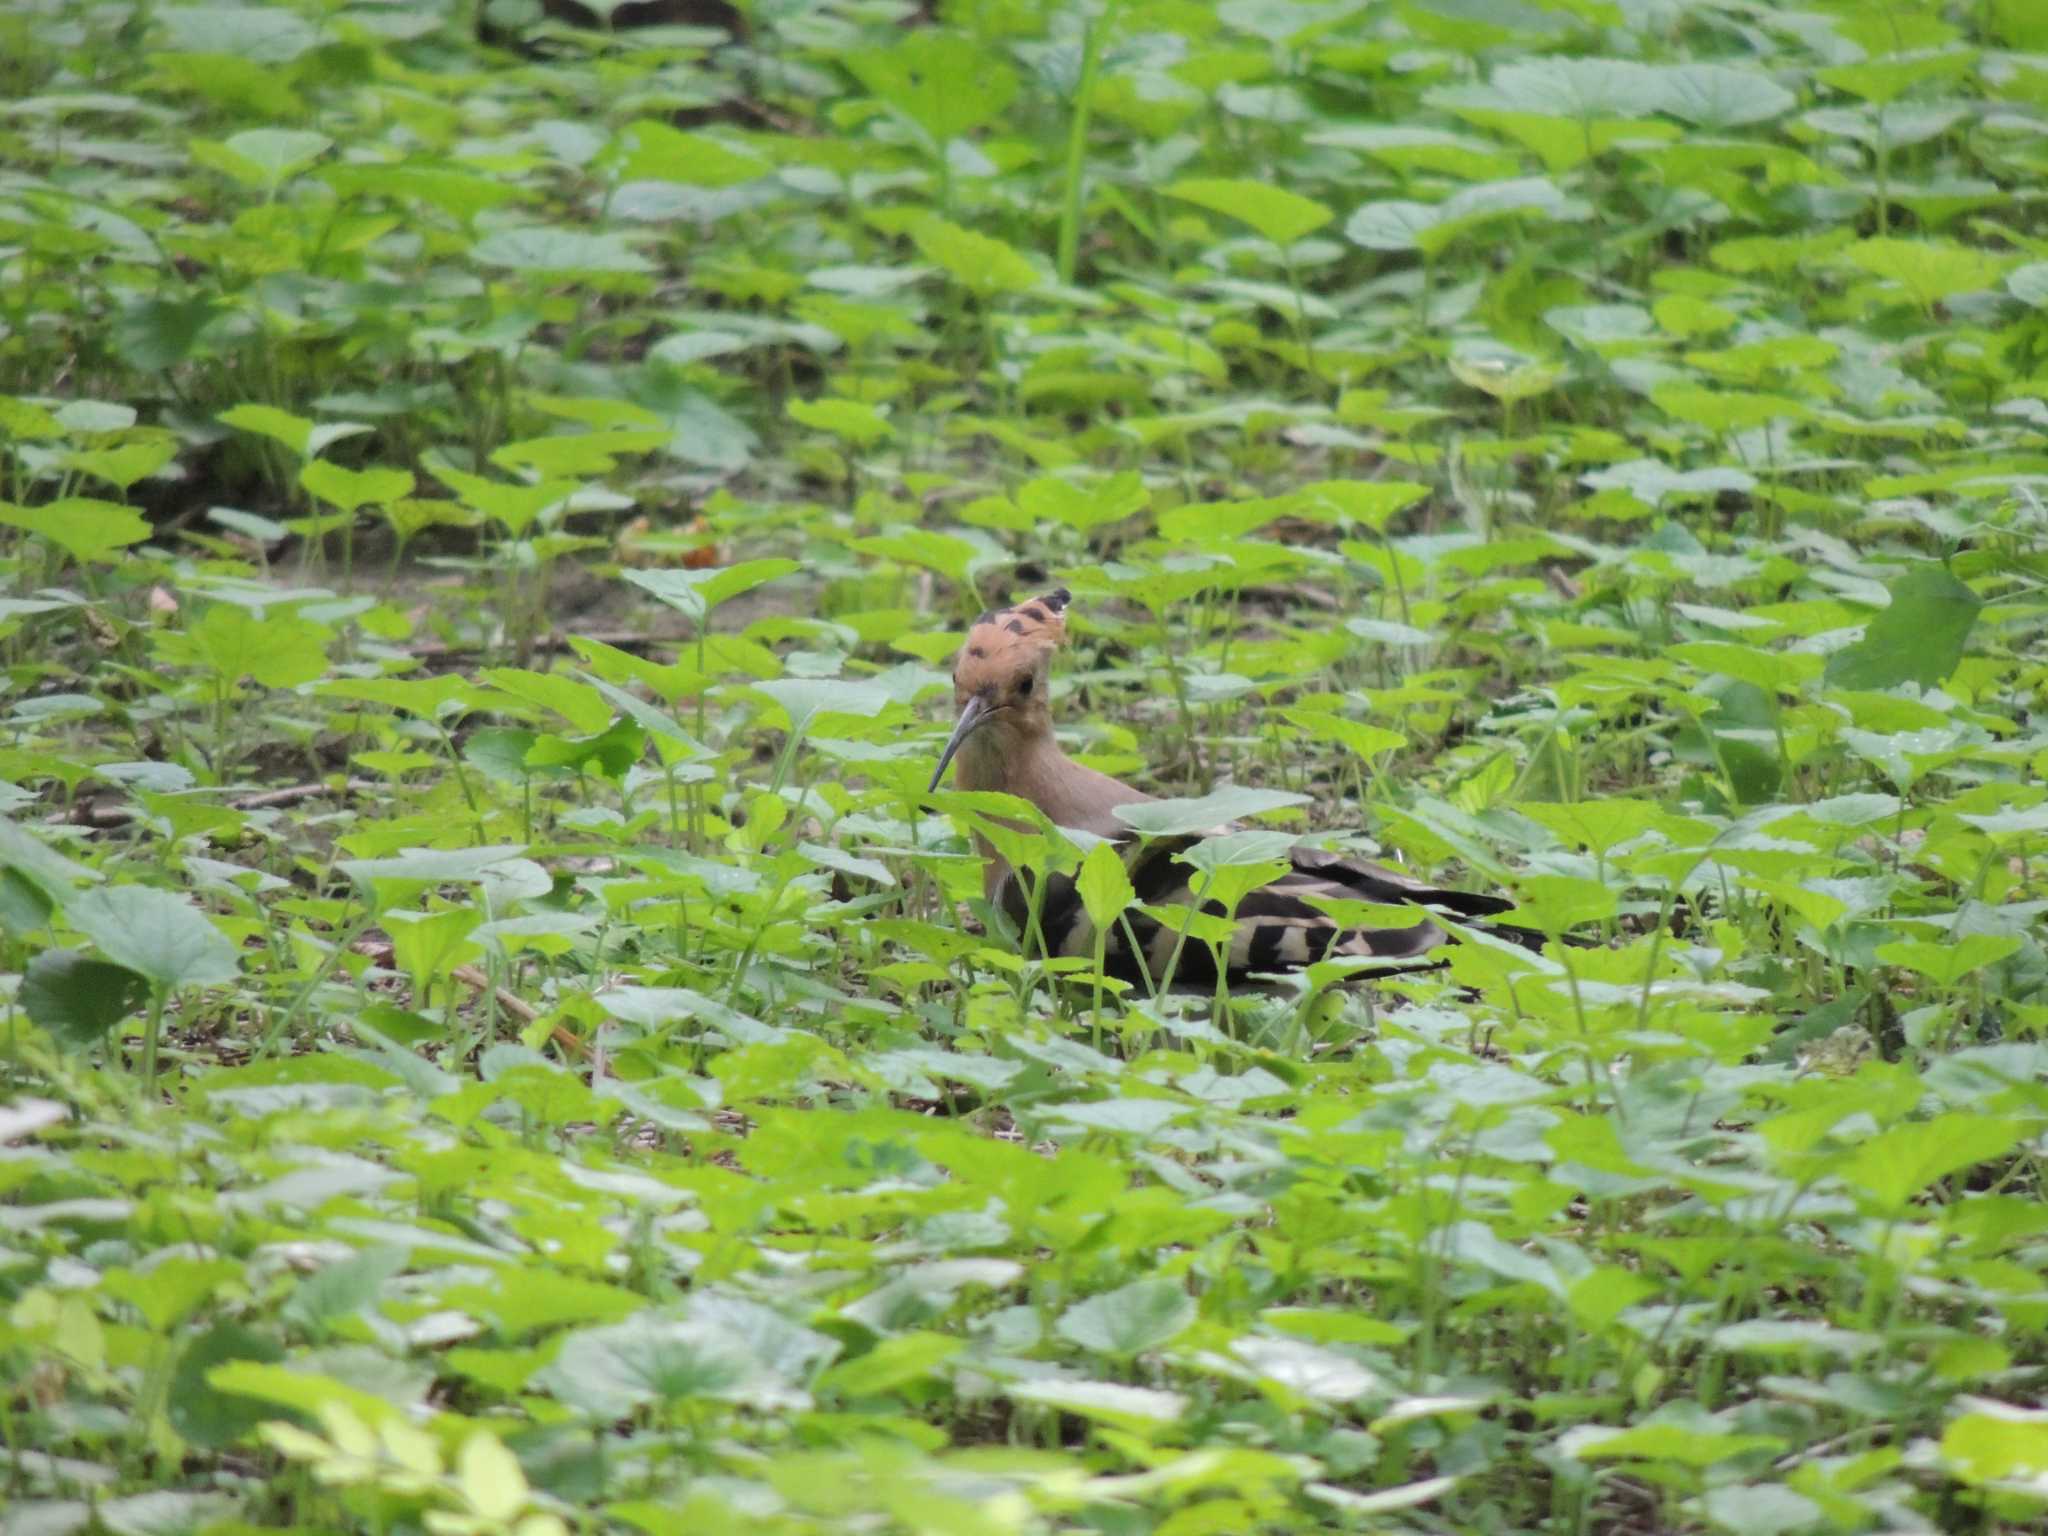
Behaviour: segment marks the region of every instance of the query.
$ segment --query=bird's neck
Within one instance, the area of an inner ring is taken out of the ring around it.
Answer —
[[[1112,815],[1115,807],[1152,798],[1128,784],[1077,763],[1061,751],[1050,732],[1017,734],[989,731],[970,739],[959,752],[959,784],[962,789],[1003,791],[1028,800],[1056,825],[1083,829],[1105,837],[1123,836],[1128,829]]]

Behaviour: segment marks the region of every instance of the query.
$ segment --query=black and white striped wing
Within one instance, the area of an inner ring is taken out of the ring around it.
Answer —
[[[1361,972],[1384,974],[1430,967],[1442,963],[1433,953],[1451,937],[1427,915],[1433,911],[1465,923],[1510,909],[1503,897],[1443,890],[1373,863],[1301,848],[1292,854],[1292,870],[1246,895],[1237,906],[1230,943],[1221,957],[1229,983],[1295,970],[1328,958],[1354,958],[1374,963]],[[1219,955],[1209,944],[1193,939],[1181,943],[1179,932],[1133,907],[1107,932],[1103,963],[1107,973],[1137,984],[1147,977],[1179,986],[1213,987]],[[1197,875],[1175,857],[1201,839],[1193,836],[1126,845],[1130,878],[1139,904],[1161,907],[1195,904]],[[1057,874],[1046,882],[1035,919],[1038,938],[1028,942],[1034,952],[1093,959],[1097,934],[1072,879]],[[1416,923],[1401,927],[1345,927],[1312,902],[1338,900],[1418,909]],[[1031,934],[1030,886],[1013,872],[1004,882],[998,898],[1020,933]],[[1542,936],[1502,926],[1491,930],[1539,948]],[[1220,903],[1202,902],[1203,911],[1221,917]]]

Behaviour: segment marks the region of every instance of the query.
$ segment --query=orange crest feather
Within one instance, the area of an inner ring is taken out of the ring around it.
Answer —
[[[1010,607],[983,613],[970,629],[957,661],[956,674],[963,685],[973,688],[982,681],[1000,679],[1037,664],[1038,660],[1062,644],[1065,636],[1065,613],[1071,594],[1063,587]]]

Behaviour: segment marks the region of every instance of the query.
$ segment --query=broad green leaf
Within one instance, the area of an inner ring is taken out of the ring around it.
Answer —
[[[471,1432],[464,1441],[457,1457],[457,1480],[465,1503],[484,1521],[509,1523],[527,1503],[531,1492],[519,1462],[495,1433],[481,1429]]]
[[[535,227],[499,230],[481,238],[470,251],[471,258],[483,266],[562,276],[652,273],[655,266],[635,249],[629,237],[622,233],[596,233],[563,228]]]
[[[613,723],[614,716],[609,704],[598,691],[589,684],[558,673],[548,673],[522,668],[492,668],[478,674],[479,681],[510,695],[558,714],[578,730],[593,734],[604,730]]]
[[[110,1029],[138,1011],[149,999],[149,981],[128,967],[66,949],[47,949],[30,959],[16,998],[31,1021],[51,1034],[64,1047],[75,1050],[97,1045]]]
[[[1655,79],[1656,109],[1700,128],[1721,129],[1761,122],[1782,115],[1797,106],[1797,97],[1775,82],[1762,68],[1692,63],[1658,68]]]
[[[1958,294],[1982,291],[1996,284],[2009,265],[1998,257],[1951,241],[1881,237],[1861,241],[1845,249],[1839,258],[1843,263],[1899,285],[1923,310]]]
[[[85,498],[71,497],[28,508],[0,501],[0,525],[16,527],[49,541],[80,562],[100,562],[149,537],[150,527],[140,514],[122,505]]]
[[[271,438],[301,457],[310,457],[309,440],[315,426],[311,420],[268,405],[244,404],[219,413],[218,418],[225,425]]]
[[[769,1410],[794,1406],[793,1394],[737,1336],[727,1329],[659,1315],[650,1309],[616,1324],[572,1332],[562,1342],[552,1363],[535,1376],[535,1387],[550,1391],[565,1405],[593,1419],[612,1420],[646,1405],[700,1400],[732,1402]]]
[[[1142,1279],[1070,1306],[1058,1319],[1057,1333],[1083,1348],[1120,1359],[1159,1348],[1193,1324],[1197,1309],[1181,1283],[1163,1279]]]
[[[425,461],[427,471],[456,494],[462,503],[498,523],[513,537],[523,537],[539,515],[568,499],[579,487],[574,480],[548,480],[527,484],[508,484],[459,470],[438,455],[429,455]]]
[[[1124,861],[1113,844],[1104,842],[1091,847],[1083,860],[1075,882],[1091,923],[1099,933],[1107,933],[1118,917],[1136,898]]]
[[[655,179],[703,187],[728,187],[748,182],[769,173],[773,167],[753,154],[705,134],[682,131],[655,119],[641,118],[622,128],[606,158],[621,181]]]
[[[911,227],[910,233],[920,252],[968,291],[985,300],[999,295],[1024,293],[1041,286],[1041,272],[1021,252],[999,239],[927,214]]]
[[[29,400],[14,396],[0,396],[0,434],[21,441],[49,441],[65,436],[65,428],[56,416],[42,406]]]
[[[66,465],[89,477],[110,483],[125,494],[134,484],[156,473],[176,457],[177,440],[168,433],[136,437],[115,446],[75,451],[65,456]]]
[[[1929,81],[1952,82],[1969,73],[1978,58],[1976,51],[1963,48],[1904,53],[1816,70],[1816,79],[1830,87],[1879,103],[1891,102],[1913,86]]]
[[[1358,523],[1377,532],[1383,531],[1396,514],[1424,500],[1430,490],[1425,484],[1401,480],[1326,480],[1309,483],[1296,493],[1305,515],[1314,515],[1326,507],[1337,519]]]
[[[876,407],[865,402],[826,397],[813,400],[790,400],[786,406],[787,415],[800,424],[827,432],[863,449],[894,435],[894,429],[884,414]]]
[[[617,468],[619,459],[655,453],[668,445],[668,432],[659,428],[558,433],[503,444],[490,454],[490,463],[500,468],[550,477],[607,475]]]
[[[333,145],[333,141],[323,134],[299,129],[258,128],[234,134],[225,141],[224,147],[244,165],[254,167],[257,173],[255,184],[269,193],[296,174],[311,165]]]
[[[1533,398],[1550,390],[1562,378],[1562,370],[1554,365],[1533,360],[1469,355],[1450,357],[1446,366],[1459,382],[1501,401],[1512,402]]]
[[[1599,922],[1616,915],[1620,901],[1615,888],[1593,880],[1562,875],[1531,874],[1516,881],[1516,920],[1550,933],[1561,933],[1586,924]]]
[[[1210,833],[1232,821],[1309,803],[1309,796],[1243,786],[1227,786],[1200,798],[1163,799],[1116,807],[1116,817],[1143,835],[1159,837]]]
[[[1083,533],[1137,514],[1151,504],[1151,494],[1140,475],[1134,472],[1099,478],[1074,479],[1061,476],[1040,476],[1027,481],[1016,493],[1018,507],[1035,522],[1055,521]]]
[[[690,618],[700,620],[729,599],[754,588],[797,572],[801,567],[796,560],[774,557],[703,570],[626,571],[626,579]]]
[[[105,959],[141,976],[159,988],[222,984],[234,981],[239,973],[236,948],[197,908],[178,894],[148,886],[124,884],[98,888],[73,897],[64,909],[67,922],[92,941]]]
[[[1396,732],[1330,713],[1302,708],[1291,708],[1281,711],[1282,717],[1308,734],[1312,739],[1331,741],[1368,760],[1386,752],[1397,750],[1407,744],[1407,738]]]
[[[1970,934],[1948,943],[1903,940],[1881,945],[1875,951],[1875,958],[1882,963],[1913,971],[1927,977],[1940,987],[1952,987],[1966,975],[2009,958],[2020,950],[2021,940],[2015,935]]]
[[[1849,689],[1888,689],[1909,681],[1930,689],[1946,681],[1962,662],[1971,632],[1984,605],[1974,592],[1941,564],[1917,563],[1888,587],[1891,603],[1867,624],[1861,639],[1828,657],[1824,674],[1828,686]]]
[[[264,687],[293,688],[321,677],[327,668],[326,647],[332,637],[327,627],[292,615],[261,617],[238,604],[222,602],[209,606],[201,619],[182,634],[167,631],[155,639],[157,654],[174,665],[200,667],[230,686],[250,677]]]
[[[886,560],[935,572],[959,587],[968,588],[971,569],[986,559],[987,551],[967,539],[947,534],[921,530],[912,532],[872,536],[854,541],[853,549],[878,560]]]
[[[376,467],[363,470],[352,470],[316,458],[305,464],[299,475],[300,485],[314,496],[347,512],[354,512],[367,505],[383,505],[411,495],[415,486],[414,476],[408,471]]]
[[[2010,1488],[2039,1483],[2048,1473],[2048,1413],[2037,1407],[2026,1407],[1973,1396],[1969,1410],[1949,1419],[1940,1440],[1941,1459],[1965,1482],[1975,1486],[1994,1484]]]
[[[873,95],[916,126],[938,147],[978,127],[999,120],[1017,91],[1016,76],[1003,59],[958,31],[919,28],[882,48],[840,54],[839,61]]]
[[[1288,246],[1334,219],[1331,209],[1309,198],[1260,181],[1192,178],[1176,181],[1163,188],[1167,195],[1239,220],[1276,245]]]
[[[275,1409],[263,1402],[217,1389],[208,1378],[213,1369],[237,1361],[269,1365],[283,1360],[282,1344],[272,1334],[235,1321],[222,1321],[189,1339],[179,1351],[166,1396],[165,1412],[171,1425],[184,1439],[198,1446],[219,1450],[240,1440],[265,1420],[274,1417]]]
[[[1187,1398],[1176,1392],[1101,1381],[1078,1381],[1063,1377],[1015,1382],[1004,1389],[1011,1398],[1061,1409],[1079,1416],[1142,1431],[1181,1419],[1188,1409]]]
[[[2015,1122],[1973,1113],[1949,1113],[1928,1121],[1918,1121],[1896,1126],[1861,1143],[1841,1171],[1845,1181],[1873,1196],[1885,1209],[1898,1210],[1939,1178],[2007,1154],[2021,1138],[2022,1127]]]
[[[641,759],[647,744],[647,733],[632,719],[618,718],[602,731],[571,737],[543,733],[531,745],[526,754],[526,765],[537,768],[564,768],[579,773],[593,773],[615,780],[620,778]]]
[[[1680,1466],[1704,1468],[1737,1457],[1780,1451],[1786,1442],[1774,1435],[1739,1433],[1719,1424],[1651,1421],[1631,1428],[1584,1425],[1565,1435],[1560,1449],[1578,1460],[1638,1460],[1650,1463],[1669,1462]]]
[[[408,1254],[401,1248],[377,1247],[326,1263],[298,1283],[279,1311],[282,1319],[299,1329],[324,1332],[332,1322],[351,1317],[370,1308],[380,1299],[388,1283],[406,1267]]]
[[[391,942],[395,962],[422,990],[457,966],[475,959],[482,951],[469,937],[483,920],[483,913],[475,907],[462,906],[429,913],[386,910],[379,917]]]

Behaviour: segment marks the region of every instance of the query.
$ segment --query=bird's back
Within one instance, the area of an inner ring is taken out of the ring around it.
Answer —
[[[1439,965],[1433,952],[1451,936],[1429,916],[1433,911],[1468,924],[1508,910],[1512,904],[1500,897],[1442,889],[1368,861],[1311,849],[1292,849],[1287,872],[1244,895],[1235,909],[1228,945],[1181,938],[1177,929],[1137,908],[1195,906],[1203,877],[1176,857],[1202,839],[1194,835],[1126,843],[1125,859],[1136,902],[1104,937],[1104,969],[1126,981],[1206,988],[1215,985],[1219,958],[1228,984],[1290,971],[1333,957],[1374,962],[1360,970],[1384,974]],[[1046,881],[1038,906],[1034,949],[1050,955],[1093,959],[1097,934],[1072,877],[1056,874]],[[1316,903],[1362,903],[1410,909],[1416,920],[1407,926],[1346,925]],[[1008,872],[997,895],[1011,922],[1030,940],[1032,925],[1030,883]],[[1542,934],[1504,925],[1484,924],[1491,931],[1530,948],[1541,948]],[[1225,915],[1220,903],[1204,900],[1199,908],[1213,916]]]

